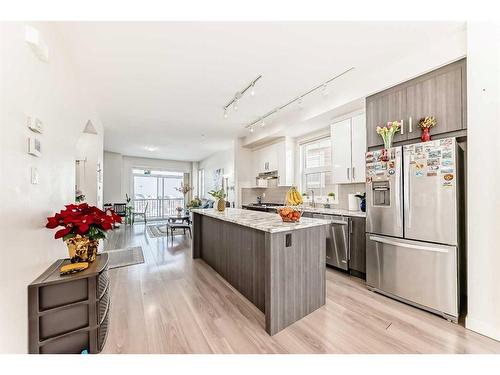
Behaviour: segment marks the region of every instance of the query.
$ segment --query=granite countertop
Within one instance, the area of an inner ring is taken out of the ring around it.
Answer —
[[[302,229],[329,224],[327,220],[308,218],[301,218],[300,222],[296,223],[289,223],[283,222],[279,214],[234,208],[227,208],[221,212],[211,208],[209,209],[191,209],[192,212],[204,215],[259,230],[271,233],[283,232],[293,230]]]

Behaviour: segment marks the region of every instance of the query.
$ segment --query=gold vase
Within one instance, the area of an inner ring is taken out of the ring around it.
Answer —
[[[72,263],[83,262],[88,262],[90,263],[94,261],[96,257],[99,243],[98,240],[92,240],[87,237],[78,235],[65,241],[67,245],[70,259]]]
[[[225,200],[223,199],[219,199],[217,202],[217,210],[220,211],[224,211],[225,209],[226,203],[225,205]]]

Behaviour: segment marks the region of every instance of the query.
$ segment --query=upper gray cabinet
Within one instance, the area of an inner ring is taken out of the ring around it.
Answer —
[[[367,127],[367,146],[369,147],[383,145],[382,139],[376,132],[376,127],[384,125],[391,121],[404,121],[406,114],[406,92],[404,88],[393,88],[367,98],[366,105]],[[404,132],[395,134],[393,142],[401,141],[406,139]]]
[[[383,125],[390,121],[402,121],[402,132],[395,135],[394,142],[412,140],[420,137],[421,131],[418,125],[419,119],[428,116],[435,116],[438,125],[430,131],[434,135],[458,131],[466,129],[466,60],[463,59],[371,96],[366,99],[367,133],[367,147],[374,147],[383,145],[381,137],[376,134],[376,127]]]

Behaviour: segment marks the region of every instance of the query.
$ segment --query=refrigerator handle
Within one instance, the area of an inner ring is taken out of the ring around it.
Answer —
[[[390,245],[407,248],[417,250],[431,251],[435,252],[446,253],[450,252],[446,249],[443,249],[429,246],[413,244],[390,239],[376,236],[369,236],[369,239],[373,241]]]
[[[404,184],[403,186],[404,190],[404,219],[406,228],[411,228],[411,198],[410,185],[411,187],[410,180],[410,162],[411,154],[405,149],[403,155],[404,163],[403,167],[404,169],[404,174],[403,178]]]
[[[401,193],[401,156],[399,156],[399,159],[397,156],[396,161],[399,166],[399,168],[395,169],[399,171],[398,172],[395,176],[394,180],[395,188],[395,196],[397,215],[397,223],[398,227],[402,227],[401,216],[401,211],[402,207],[401,200],[402,200]]]

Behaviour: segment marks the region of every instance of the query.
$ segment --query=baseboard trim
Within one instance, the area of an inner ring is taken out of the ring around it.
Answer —
[[[466,317],[465,322],[465,327],[470,330],[474,331],[482,335],[486,336],[495,340],[500,341],[500,329],[482,321],[468,317]]]

